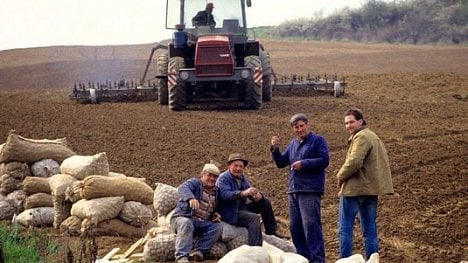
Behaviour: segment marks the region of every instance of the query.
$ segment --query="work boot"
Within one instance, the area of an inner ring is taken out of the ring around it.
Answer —
[[[203,253],[197,250],[196,250],[192,252],[191,252],[189,256],[189,259],[195,262],[203,262]]]

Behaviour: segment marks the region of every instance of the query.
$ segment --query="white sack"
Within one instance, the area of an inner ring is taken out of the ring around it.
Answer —
[[[60,166],[60,172],[74,176],[77,180],[82,180],[88,176],[93,175],[98,175],[109,176],[109,165],[107,156],[105,152],[90,156],[75,155],[68,158],[64,160]]]
[[[31,170],[32,174],[36,177],[42,177],[47,178],[60,173],[60,166],[58,162],[52,159],[44,159],[37,162],[36,162],[31,165]]]

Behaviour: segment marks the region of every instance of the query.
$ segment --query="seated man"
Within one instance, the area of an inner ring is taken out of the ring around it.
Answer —
[[[213,3],[207,3],[205,9],[200,11],[192,18],[192,22],[193,26],[197,27],[198,26],[206,26],[215,27],[216,23],[212,14],[214,7]]]
[[[262,236],[260,219],[257,213],[261,214],[266,234],[271,235],[275,235],[281,238],[283,237],[277,233],[277,225],[271,203],[260,191],[251,185],[244,174],[244,168],[247,166],[248,162],[241,154],[236,153],[229,155],[228,162],[228,170],[221,174],[216,183],[219,189],[220,199],[218,209],[224,222],[238,226],[246,227],[248,231],[248,245],[253,246],[262,246],[263,237]]]
[[[215,186],[216,180],[220,172],[216,165],[209,163],[204,165],[200,178],[192,178],[179,185],[178,190],[180,197],[175,210],[174,214],[171,219],[171,228],[176,234],[176,248],[175,254],[176,262],[189,262],[189,259],[198,262],[202,262],[204,257],[210,250],[213,245],[220,237],[222,233],[222,226],[219,222],[220,218],[219,214],[215,212],[218,197],[217,187]],[[193,244],[193,236],[201,237]]]

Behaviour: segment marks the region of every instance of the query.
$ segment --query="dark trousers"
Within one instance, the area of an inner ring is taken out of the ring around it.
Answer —
[[[290,229],[292,240],[296,248],[297,253],[307,258],[311,262],[325,262],[325,253],[321,219],[321,195],[312,193],[296,193],[288,195],[290,216]]]
[[[259,213],[261,217],[265,228],[265,233],[270,235],[275,233],[277,229],[277,225],[275,217],[271,203],[269,199],[264,197],[258,202],[251,202],[245,206],[241,206],[238,212],[238,220],[237,225],[247,228],[249,235],[248,242],[250,246],[262,246],[262,242],[263,240],[261,228]]]

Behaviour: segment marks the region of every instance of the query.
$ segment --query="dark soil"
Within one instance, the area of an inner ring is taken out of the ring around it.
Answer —
[[[83,105],[68,99],[73,83],[79,81],[128,78],[139,79],[152,46],[102,47],[57,47],[0,51],[0,141],[6,139],[10,130],[14,129],[24,137],[38,139],[52,139],[66,137],[74,150],[80,155],[91,155],[106,151],[112,171],[136,177],[145,177],[150,184],[161,182],[176,186],[187,178],[198,175],[202,165],[212,159],[224,164],[230,152],[243,152],[250,161],[246,171],[252,182],[269,197],[279,218],[287,220],[287,170],[275,168],[270,158],[269,143],[272,135],[279,135],[284,147],[293,136],[288,120],[291,115],[302,112],[309,116],[312,130],[325,136],[330,146],[331,163],[327,171],[326,188],[322,206],[327,262],[333,262],[338,258],[337,222],[338,200],[335,176],[344,160],[348,135],[344,128],[343,113],[348,106],[357,106],[363,109],[371,128],[383,139],[389,152],[396,195],[392,197],[381,197],[378,218],[381,262],[459,262],[467,259],[468,169],[467,117],[468,113],[468,51],[467,47],[386,45],[318,42],[294,42],[268,41],[263,44],[270,53],[275,71],[279,74],[335,74],[346,76],[347,85],[344,98],[306,92],[293,97],[286,92],[274,92],[272,101],[264,104],[260,110],[248,111],[237,108],[196,105],[187,111],[173,112],[155,102],[127,103],[106,103],[95,105]],[[116,247],[126,250],[136,239],[102,237],[97,240],[100,257]],[[360,229],[356,226],[355,253],[363,253]],[[288,229],[283,225],[282,232],[287,235]],[[56,233],[52,228],[44,232]]]

